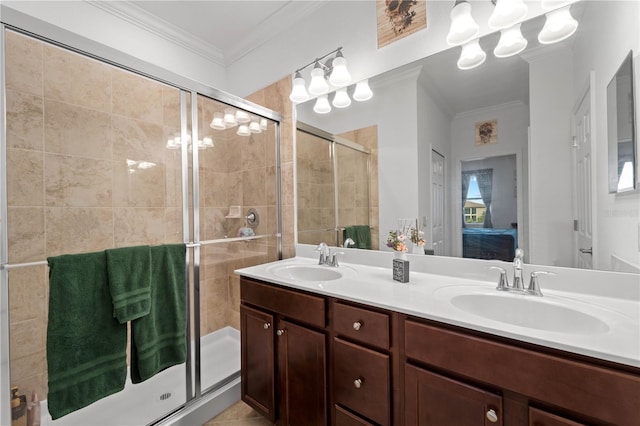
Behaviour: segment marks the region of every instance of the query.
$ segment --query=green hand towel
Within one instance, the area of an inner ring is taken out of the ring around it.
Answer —
[[[148,314],[150,309],[151,255],[149,246],[138,246],[106,250],[109,283],[109,287],[113,304],[113,315],[122,324]]]
[[[343,242],[347,238],[351,238],[355,243],[355,247],[361,249],[372,249],[371,235],[371,231],[369,225],[356,225],[354,226],[350,226],[345,228],[343,235]]]
[[[54,420],[123,389],[127,371],[126,360],[127,328],[113,317],[113,308],[109,291],[105,252],[49,257],[49,312],[47,332],[48,399],[48,409]]]
[[[163,370],[186,361],[186,320],[185,256],[186,246],[182,244],[151,246],[152,277],[151,282],[151,306],[149,314],[131,322],[131,378],[133,383],[138,383],[148,379]]]

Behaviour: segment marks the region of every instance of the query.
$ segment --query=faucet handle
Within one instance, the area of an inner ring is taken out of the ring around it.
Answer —
[[[330,266],[337,267],[339,266],[338,257],[336,256],[340,255],[342,255],[345,253],[341,251],[335,251],[337,252],[333,252],[331,257]]]
[[[531,276],[528,287],[526,291],[531,294],[537,296],[543,296],[538,281],[538,275],[556,275],[555,273],[546,271],[535,271],[531,272]]]
[[[505,291],[509,289],[509,285],[506,270],[501,267],[493,266],[488,269],[495,270],[496,270],[500,271],[500,275],[498,284],[496,288],[496,289],[501,291]]]

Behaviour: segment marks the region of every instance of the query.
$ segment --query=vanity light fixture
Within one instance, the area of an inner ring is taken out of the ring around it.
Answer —
[[[538,41],[542,44],[550,44],[562,41],[574,34],[578,27],[578,23],[572,16],[570,12],[570,7],[568,4],[567,6],[551,11],[546,14],[546,20],[543,28],[538,36]]]
[[[249,114],[245,111],[241,110],[237,110],[235,114],[235,118],[237,123],[247,123],[251,121]]]
[[[451,21],[450,29],[446,39],[447,43],[455,46],[464,44],[472,40],[477,37],[480,28],[471,15],[471,4],[466,0],[456,0],[453,8],[450,13]]]
[[[501,35],[498,43],[493,52],[496,57],[500,58],[504,58],[515,55],[523,51],[529,43],[523,36],[520,28],[522,24],[518,23],[508,28],[501,30]]]
[[[239,124],[236,134],[240,136],[250,136],[251,133],[247,124],[241,124],[240,126]]]
[[[368,84],[368,80],[362,80],[356,84],[355,89],[353,95],[353,100],[360,102],[368,100],[372,98],[373,94]]]
[[[347,90],[346,88],[341,88],[337,90],[336,89],[332,103],[334,107],[339,108],[345,108],[351,105],[351,100],[348,95]]]
[[[255,119],[254,119],[250,122],[249,127],[250,134],[251,133],[261,133],[262,131],[262,129],[259,122]]]
[[[225,115],[221,112],[214,112],[213,118],[211,124],[210,122],[210,127],[217,130],[222,130],[226,129],[226,126],[223,120],[224,116]]]
[[[495,8],[488,21],[488,25],[493,29],[505,29],[512,26],[517,23],[522,21],[526,16],[528,9],[527,5],[521,0],[495,0]]]
[[[479,66],[486,61],[486,54],[481,48],[479,43],[479,39],[474,39],[463,46],[460,57],[457,63],[458,68],[462,70],[467,70],[475,68]]]
[[[182,145],[182,139],[179,134],[173,137],[169,137],[167,141],[166,148],[171,150],[175,150],[179,149]],[[213,148],[214,144],[213,137],[207,136],[200,140],[197,141],[196,145],[198,149],[203,150],[207,148]],[[189,148],[189,152],[193,151],[192,150],[192,145],[191,136],[187,135],[186,139],[186,143]]]
[[[347,62],[342,52],[342,46],[321,57],[315,59],[309,63],[297,69],[294,74],[291,94],[289,96],[290,100],[295,103],[304,102],[309,99],[309,95],[314,96],[319,96],[328,93],[332,87],[343,87],[349,84],[351,80],[351,76],[347,68]],[[309,85],[305,90],[305,82],[301,72],[312,65],[314,66],[310,73],[310,81]]]
[[[316,61],[316,65],[314,67],[311,72],[311,81],[308,90],[311,95],[322,95],[327,93],[329,89],[329,86],[325,78],[325,72],[320,65],[320,63]]]
[[[292,102],[296,103],[300,103],[305,102],[310,99],[310,97],[305,86],[306,84],[304,79],[299,70],[295,74],[292,85],[292,91],[289,97]]]
[[[261,118],[260,121],[260,127],[262,131],[267,130],[268,126],[268,123],[266,118]]]
[[[347,68],[347,62],[342,53],[341,50],[337,50],[336,56],[331,63],[332,70],[329,78],[329,82],[334,86],[339,87],[343,87],[349,84],[351,80],[351,76]]]
[[[330,112],[331,111],[331,107],[328,101],[328,96],[326,94],[319,96],[316,100],[316,102],[313,108],[314,111],[319,114],[325,114]]]
[[[238,124],[236,120],[235,113],[232,109],[225,109],[223,118],[223,122],[226,128],[234,127]]]

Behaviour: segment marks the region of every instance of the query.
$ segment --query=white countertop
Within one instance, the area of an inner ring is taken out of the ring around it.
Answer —
[[[393,252],[368,252],[339,249],[347,253],[337,270],[344,274],[341,278],[329,281],[312,281],[294,280],[273,273],[274,269],[286,265],[318,265],[313,250],[298,246],[298,257],[236,270],[237,274],[289,287],[356,302],[479,331],[615,362],[640,368],[640,301],[635,283],[640,287],[640,278],[621,274],[590,271],[591,275],[565,268],[541,267],[534,270],[554,271],[556,275],[552,277],[540,276],[544,303],[569,307],[573,310],[592,315],[604,320],[609,327],[596,333],[562,332],[519,326],[470,313],[449,303],[451,294],[476,293],[508,298],[535,298],[535,296],[496,291],[497,271],[488,271],[488,265],[510,267],[504,262],[476,262],[465,259],[440,258],[432,256],[409,256],[411,266],[410,283],[399,283],[392,279],[391,265]],[[581,282],[581,293],[575,289],[567,290],[567,284],[577,277],[582,281],[591,276],[597,283]],[[605,286],[619,291],[611,290],[607,293],[599,290],[599,286]],[[620,278],[622,284],[616,287],[610,280]],[[442,274],[445,263],[451,263],[444,269],[451,273]],[[440,273],[420,272],[426,270],[436,270]]]

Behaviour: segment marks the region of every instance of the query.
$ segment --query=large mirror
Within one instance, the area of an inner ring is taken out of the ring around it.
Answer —
[[[313,112],[313,101],[297,105],[297,120],[331,134],[338,135],[371,126],[377,127],[378,185],[371,185],[371,199],[377,200],[379,248],[384,250],[387,232],[396,229],[399,218],[415,218],[425,233],[428,251],[437,255],[464,257],[465,245],[464,229],[486,228],[479,233],[511,235],[512,241],[525,250],[525,261],[534,264],[639,272],[638,231],[640,198],[636,191],[623,197],[613,197],[608,193],[606,125],[606,86],[630,50],[639,51],[640,38],[637,24],[632,17],[638,15],[639,6],[635,1],[581,1],[571,5],[571,13],[579,22],[578,30],[570,39],[551,45],[538,44],[537,35],[544,24],[544,15],[522,23],[522,32],[530,44],[521,54],[507,58],[496,59],[491,52],[499,40],[499,33],[488,34],[479,41],[488,59],[479,68],[463,71],[456,67],[461,48],[452,48],[369,79],[369,83],[375,94],[372,100],[323,114]],[[508,188],[515,208],[508,221],[493,224],[489,227],[465,224],[465,211],[469,208],[464,194],[467,165],[481,159],[512,158],[515,165],[508,177],[493,177],[492,199],[504,199],[501,188]],[[298,201],[298,222],[304,220],[305,206]],[[499,251],[505,259],[511,255],[504,245]]]
[[[636,188],[636,167],[634,97],[633,66],[632,51],[627,56],[607,87],[607,128],[609,152],[609,192],[616,193],[631,191]]]

